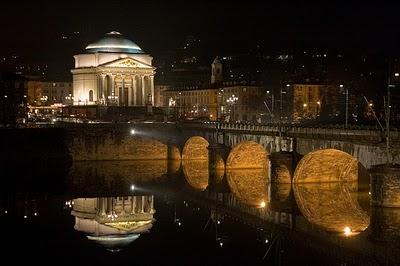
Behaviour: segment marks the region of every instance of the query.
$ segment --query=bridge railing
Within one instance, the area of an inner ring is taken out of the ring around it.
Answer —
[[[358,139],[362,138],[367,141],[380,141],[386,136],[384,131],[372,128],[364,128],[360,127],[344,128],[340,125],[327,125],[319,127],[307,127],[299,125],[283,124],[255,124],[239,123],[217,122],[193,122],[184,124],[187,126],[197,128],[227,131],[231,131],[250,132],[256,134],[263,134],[265,133],[285,136],[312,137],[330,139],[330,138],[341,139]],[[399,130],[395,129],[390,130],[390,135],[391,139],[397,142],[400,138]]]

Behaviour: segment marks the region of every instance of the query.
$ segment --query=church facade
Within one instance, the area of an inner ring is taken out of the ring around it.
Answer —
[[[73,77],[73,105],[79,105],[127,106],[139,106],[154,105],[154,79],[155,69],[152,65],[152,57],[144,52],[137,44],[123,37],[121,33],[115,31],[107,33],[105,37],[94,43],[88,45],[83,54],[75,55],[75,68],[71,70]]]

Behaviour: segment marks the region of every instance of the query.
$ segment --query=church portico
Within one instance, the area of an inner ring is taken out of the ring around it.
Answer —
[[[71,70],[73,77],[74,99],[74,105],[93,105],[116,106],[142,106],[154,104],[154,74],[155,68],[151,66],[152,57],[144,53],[135,43],[123,38],[121,34],[116,32],[107,33],[108,37],[86,47],[89,54],[75,55],[75,69]]]

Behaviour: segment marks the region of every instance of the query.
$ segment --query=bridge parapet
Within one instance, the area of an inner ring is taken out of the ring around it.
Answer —
[[[272,125],[260,124],[228,123],[221,122],[185,122],[180,124],[182,127],[187,128],[207,130],[216,130],[225,132],[250,133],[256,135],[266,135],[290,137],[313,138],[325,139],[346,140],[362,142],[382,142],[385,137],[385,133],[380,130],[355,128],[327,127],[305,127],[297,125],[290,125],[284,124],[280,125],[270,124]],[[400,141],[400,135],[398,129],[390,131],[390,138],[396,143]]]

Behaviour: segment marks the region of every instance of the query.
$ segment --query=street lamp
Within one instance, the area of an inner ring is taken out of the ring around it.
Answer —
[[[233,106],[237,103],[238,99],[238,97],[233,94],[233,95],[229,97],[226,101],[229,106],[230,106],[230,111],[229,109],[230,115],[230,119],[231,121],[234,114],[234,108]]]
[[[118,99],[118,96],[115,95],[113,91],[111,94],[111,95],[108,96],[108,98],[109,102],[113,105],[115,105]]]
[[[346,86],[345,96],[346,94],[345,107],[345,128],[349,127],[348,126],[348,89]],[[340,84],[339,87],[342,88],[345,86],[342,84]]]

